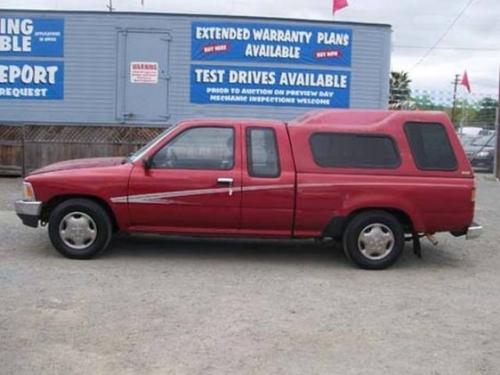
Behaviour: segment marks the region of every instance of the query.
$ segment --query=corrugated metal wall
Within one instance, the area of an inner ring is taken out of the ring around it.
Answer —
[[[171,36],[169,43],[169,86],[168,109],[170,116],[161,125],[172,124],[183,118],[204,117],[245,117],[274,118],[288,120],[304,112],[307,108],[238,105],[198,104],[190,103],[190,64],[204,64],[191,61],[191,25],[192,21],[255,22],[255,19],[231,17],[112,13],[34,12],[0,11],[0,16],[64,18],[64,58],[35,58],[41,61],[64,61],[64,100],[28,100],[0,99],[0,121],[29,122],[65,122],[118,124],[122,122],[119,102],[122,94],[117,83],[122,73],[118,71],[122,58],[118,49],[120,31],[131,29],[167,31]],[[335,70],[348,70],[352,73],[350,108],[386,108],[388,102],[390,58],[390,27],[386,25],[373,25],[338,23],[298,22],[302,25],[336,26],[353,29],[352,64],[350,68],[334,67]],[[273,66],[301,68],[311,68],[310,65],[266,63],[265,66]],[[259,22],[289,25],[296,21],[258,19]],[[317,65],[313,69],[332,69],[332,67]],[[16,60],[16,57],[2,57],[2,60]],[[223,63],[209,62],[210,65],[229,65]],[[252,66],[252,62],[239,65]]]

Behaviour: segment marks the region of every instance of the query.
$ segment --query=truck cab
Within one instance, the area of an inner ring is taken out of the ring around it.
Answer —
[[[128,201],[129,231],[151,231],[167,233],[185,233],[207,235],[222,235],[291,237],[295,202],[295,168],[286,125],[281,122],[251,120],[243,121],[219,120],[195,120],[181,123],[170,131],[168,135],[144,153],[131,157],[132,164],[127,195],[122,197],[111,197],[111,202]],[[151,215],[151,207],[155,207],[155,214]]]

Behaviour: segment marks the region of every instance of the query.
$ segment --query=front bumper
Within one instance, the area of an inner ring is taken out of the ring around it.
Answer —
[[[473,222],[469,228],[467,230],[466,235],[466,239],[468,240],[477,238],[481,236],[483,230],[482,226],[478,224]]]
[[[493,170],[493,166],[494,162],[493,159],[478,159],[474,158],[470,160],[471,167],[472,165],[473,170],[478,171],[489,171]]]
[[[40,217],[42,206],[42,202],[34,201],[29,201],[19,200],[15,202],[15,210],[17,215],[22,221],[24,225],[36,228],[38,224]]]

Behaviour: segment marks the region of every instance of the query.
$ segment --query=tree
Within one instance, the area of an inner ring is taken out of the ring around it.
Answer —
[[[479,107],[477,115],[477,121],[483,122],[489,126],[494,127],[496,116],[496,109],[498,105],[498,101],[495,100],[489,97],[485,97],[479,101],[478,106]]]
[[[455,116],[455,126],[467,126],[474,125],[477,121],[478,106],[474,103],[471,103],[465,99],[456,99]],[[452,108],[446,108],[446,111],[451,120]]]
[[[411,99],[411,90],[409,86],[411,82],[408,72],[400,71],[402,72],[396,72],[392,71],[390,78],[390,90],[389,107],[392,109],[404,109],[410,107]]]
[[[419,110],[440,110],[440,111],[444,110],[444,106],[436,104],[432,99],[430,95],[425,94],[425,95],[420,96],[416,97],[412,97],[412,100],[415,104],[415,108]]]

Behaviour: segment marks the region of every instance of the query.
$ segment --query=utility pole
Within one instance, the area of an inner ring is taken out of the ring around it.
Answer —
[[[106,7],[108,8],[109,12],[112,12],[116,9],[113,7],[113,3],[112,0],[109,0],[108,3],[108,5]]]
[[[451,83],[454,85],[453,92],[453,98],[451,116],[451,120],[456,129],[457,127],[455,124],[455,117],[456,105],[456,101],[457,87],[459,82],[460,76],[459,74],[455,74],[455,78],[453,82]]]
[[[497,105],[496,112],[496,127],[495,125],[496,133],[496,148],[495,153],[494,168],[495,176],[498,180],[500,177],[500,167],[499,163],[500,159],[500,139],[499,135],[500,125],[500,66],[499,66],[498,89]]]

